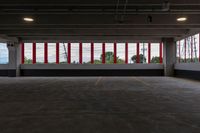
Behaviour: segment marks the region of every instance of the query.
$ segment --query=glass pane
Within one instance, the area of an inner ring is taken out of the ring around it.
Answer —
[[[140,43],[140,54],[139,52],[140,56],[140,63],[146,64],[148,61],[148,43]]]
[[[133,64],[134,63],[134,59],[136,56],[136,43],[128,43],[128,62],[129,64]]]
[[[117,43],[117,64],[124,64],[125,62],[125,43]]]
[[[8,51],[7,44],[3,43],[0,43],[0,64],[7,64],[9,59],[8,58]]]
[[[94,43],[94,64],[102,64],[101,55],[102,57],[102,43]]]
[[[82,49],[83,54],[82,52],[83,60],[83,64],[90,64],[91,60],[91,43],[83,43],[82,45],[83,51]]]
[[[25,59],[24,64],[32,64],[32,43],[25,43],[24,46],[25,55]]]
[[[59,48],[59,56],[60,64],[67,64],[68,54],[68,43],[60,43]]]
[[[193,49],[192,47],[193,51],[193,62],[199,62],[199,34],[197,34],[193,36]]]
[[[71,43],[71,64],[79,64],[79,43]]]
[[[56,43],[48,43],[48,63],[52,64],[56,63]]]
[[[36,43],[36,63],[39,64],[43,64],[44,62],[44,43]]]
[[[106,60],[106,64],[113,64],[114,62],[114,44],[112,43],[106,43],[105,46],[106,51],[105,56]]]
[[[151,43],[151,63],[160,63],[160,43]]]
[[[180,62],[183,62],[181,63],[185,62],[184,58],[185,60],[185,47],[184,40],[181,40],[180,43]]]

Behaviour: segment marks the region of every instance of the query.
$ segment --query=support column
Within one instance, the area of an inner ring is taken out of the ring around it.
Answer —
[[[174,38],[163,38],[163,57],[164,71],[164,75],[167,76],[174,76],[174,65],[176,61],[176,44],[174,40]]]
[[[21,54],[20,43],[14,43],[8,42],[7,45],[9,53],[9,57],[8,70],[8,75],[9,77],[13,77],[20,76],[20,68],[21,58]]]

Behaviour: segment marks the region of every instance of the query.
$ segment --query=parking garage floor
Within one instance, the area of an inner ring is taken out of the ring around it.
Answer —
[[[0,133],[200,133],[200,82],[190,80],[166,77],[69,77],[35,78],[32,77],[28,78],[0,78]]]

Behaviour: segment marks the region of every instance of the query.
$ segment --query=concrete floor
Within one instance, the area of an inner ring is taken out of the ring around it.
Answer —
[[[182,79],[165,77],[119,77],[110,78],[100,77],[64,78],[62,77],[58,78],[0,78],[0,133],[200,133],[200,82]]]

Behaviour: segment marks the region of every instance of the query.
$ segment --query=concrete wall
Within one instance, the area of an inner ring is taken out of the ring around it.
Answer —
[[[79,69],[109,69],[113,70],[114,69],[128,70],[141,69],[163,69],[163,65],[159,64],[126,64],[128,65],[124,64],[81,64],[83,65],[77,64],[58,64],[60,65],[56,64],[23,64],[22,66],[21,64],[21,69],[76,69],[74,70]]]
[[[0,70],[8,69],[8,64],[0,64]]]
[[[178,77],[187,78],[200,80],[200,63],[178,63],[176,64],[175,65],[175,76]]]
[[[60,65],[54,64],[35,64],[33,65],[21,65],[21,75],[24,76],[162,76],[163,74],[163,65],[157,64],[132,64],[128,65],[120,64],[100,64],[96,65],[86,64],[81,65],[77,64],[58,64]]]
[[[127,65],[121,64],[100,64],[96,65],[86,64],[81,65],[77,64],[58,64],[60,65],[54,64],[39,64],[29,65],[23,64],[25,65],[21,65],[21,75],[24,76],[163,76],[163,65],[159,64],[131,64]]]
[[[65,64],[58,64],[60,65],[54,64],[36,64],[32,65],[24,64],[25,65],[20,65],[20,70],[21,76],[163,76],[164,70],[164,66],[161,64],[130,64],[126,65],[122,64],[101,64],[95,65],[85,64],[81,65],[77,64],[69,64],[71,65]],[[175,64],[175,76],[178,77],[196,79],[200,80],[200,63],[181,63],[179,64]],[[9,65],[7,64],[2,64],[4,65],[0,65],[0,76],[8,76],[9,70]]]
[[[0,64],[0,76],[8,76],[8,71],[9,67],[8,69],[9,65],[7,64]]]

